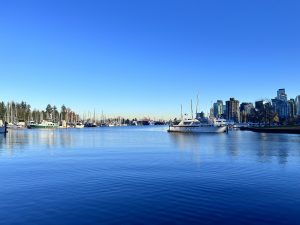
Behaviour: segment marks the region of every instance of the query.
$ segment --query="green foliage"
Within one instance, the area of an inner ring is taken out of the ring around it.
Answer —
[[[6,111],[5,103],[3,102],[4,101],[0,102],[0,120],[1,120],[5,121],[5,117]]]

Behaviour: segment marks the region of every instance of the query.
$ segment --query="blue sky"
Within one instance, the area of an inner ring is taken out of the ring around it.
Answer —
[[[102,109],[109,115],[169,117],[178,116],[181,103],[186,111],[189,111],[189,101],[199,93],[201,110],[207,111],[211,103],[219,98],[225,100],[232,96],[242,101],[253,101],[263,98],[273,98],[278,88],[286,87],[289,98],[300,94],[300,1],[277,0],[211,1],[175,1],[153,0],[149,1],[127,0],[93,1],[89,0],[81,1],[4,1],[0,1],[0,70],[1,86],[0,101],[25,100],[36,108],[44,108],[48,102],[59,106],[63,103],[80,112],[93,111],[94,107],[99,113]]]

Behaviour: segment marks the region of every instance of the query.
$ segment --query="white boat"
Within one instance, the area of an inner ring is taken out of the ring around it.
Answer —
[[[82,123],[77,123],[75,126],[75,128],[84,128],[84,124]]]
[[[173,132],[192,133],[222,133],[226,132],[227,127],[225,126],[220,126],[213,124],[207,124],[201,123],[196,119],[184,119],[177,125],[170,125],[168,131],[169,132]]]
[[[28,126],[28,128],[32,129],[39,128],[45,128],[43,129],[50,128],[57,128],[59,127],[58,124],[52,122],[46,121],[42,121],[42,122],[38,124],[36,123],[30,123]]]

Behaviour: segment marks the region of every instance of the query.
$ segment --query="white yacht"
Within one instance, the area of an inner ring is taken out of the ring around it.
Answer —
[[[199,120],[195,119],[184,119],[177,125],[170,125],[168,131],[169,132],[174,132],[193,133],[222,133],[226,132],[227,127],[225,126],[212,124],[208,124],[200,123]]]
[[[80,128],[78,129],[84,128],[84,124],[80,122],[78,122],[77,124],[76,122],[75,128]]]

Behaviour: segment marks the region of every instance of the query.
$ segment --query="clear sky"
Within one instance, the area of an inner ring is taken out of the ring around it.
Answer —
[[[168,117],[180,114],[180,104],[184,105],[184,110],[188,112],[190,99],[199,95],[201,109],[207,111],[211,103],[218,99],[226,100],[230,97],[235,97],[241,101],[253,101],[263,98],[273,98],[278,88],[286,88],[288,97],[295,97],[300,94],[300,1],[278,0],[221,0],[217,1],[211,0],[180,1],[172,0],[113,0],[105,1],[95,0],[69,1],[57,0],[41,1],[24,0],[16,1],[12,0],[6,1],[0,0],[0,75],[1,81],[0,101],[25,100],[35,108],[45,108],[47,103],[59,105],[64,104],[77,111],[84,112],[103,109],[109,115]]]

